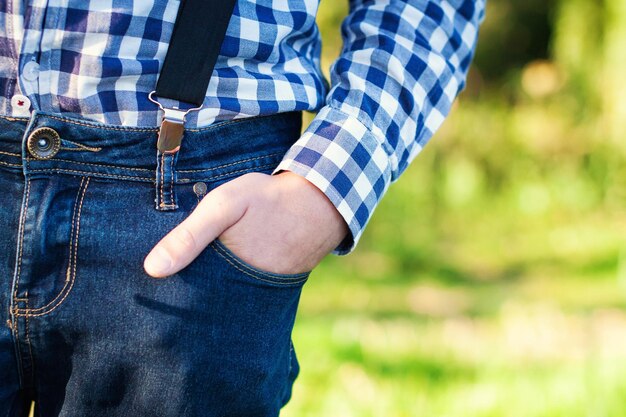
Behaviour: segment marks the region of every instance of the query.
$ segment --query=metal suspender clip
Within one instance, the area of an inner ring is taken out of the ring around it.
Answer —
[[[182,110],[176,107],[169,108],[163,107],[161,103],[154,98],[155,91],[153,91],[148,95],[149,100],[158,105],[163,112],[163,117],[161,121],[158,137],[157,146],[158,150],[164,153],[175,153],[179,150],[184,132],[184,124],[186,115],[190,112],[200,110],[202,106],[185,110]]]

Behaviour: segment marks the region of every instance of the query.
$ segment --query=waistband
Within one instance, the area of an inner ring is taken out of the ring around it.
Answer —
[[[103,124],[83,119],[35,111],[29,119],[0,116],[0,168],[22,171],[26,175],[60,173],[139,181],[155,182],[158,127],[129,127]],[[196,181],[212,181],[232,175],[237,175],[238,170],[267,169],[278,163],[286,151],[300,136],[303,113],[296,111],[219,122],[207,127],[196,129],[186,129],[176,163],[177,177],[175,183],[186,183]],[[29,152],[27,142],[33,131],[44,127],[52,129],[60,136],[60,149],[51,159],[39,159]]]

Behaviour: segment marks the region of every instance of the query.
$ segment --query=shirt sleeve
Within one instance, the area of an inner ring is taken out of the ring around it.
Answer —
[[[326,194],[349,225],[350,234],[332,253],[339,255],[347,254],[355,248],[373,212],[391,183],[395,182],[440,126],[449,112],[453,101],[465,85],[466,75],[475,50],[479,25],[484,18],[484,0],[350,0],[350,13],[342,24],[343,47],[340,56],[331,67],[331,86],[325,104],[300,138],[288,151],[274,172],[288,170],[303,176]]]

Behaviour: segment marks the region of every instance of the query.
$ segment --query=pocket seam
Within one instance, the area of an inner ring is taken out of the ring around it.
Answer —
[[[257,280],[273,284],[289,286],[300,284],[306,281],[311,272],[312,271],[296,274],[277,274],[261,270],[247,263],[237,256],[218,239],[216,239],[208,245],[222,258],[233,267],[239,271]]]
[[[49,314],[63,304],[73,289],[76,280],[77,258],[77,254],[79,246],[80,226],[83,205],[85,194],[91,179],[89,176],[83,176],[80,183],[78,193],[76,197],[72,218],[72,228],[69,245],[68,264],[66,272],[67,278],[62,289],[58,293],[54,299],[43,306],[35,308],[20,309],[16,312],[16,316],[37,317],[44,316]]]

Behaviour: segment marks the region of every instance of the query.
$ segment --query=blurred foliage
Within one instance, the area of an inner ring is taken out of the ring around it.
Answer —
[[[622,0],[526,0],[490,0],[468,85],[442,128],[388,193],[373,217],[357,250],[347,257],[329,257],[315,270],[305,288],[293,338],[302,368],[292,400],[283,413],[285,417],[336,416],[556,417],[623,416],[626,412],[626,116],[624,69],[626,65],[626,2]],[[340,26],[349,2],[323,2],[318,21],[324,37],[324,69],[328,67],[341,48]]]

